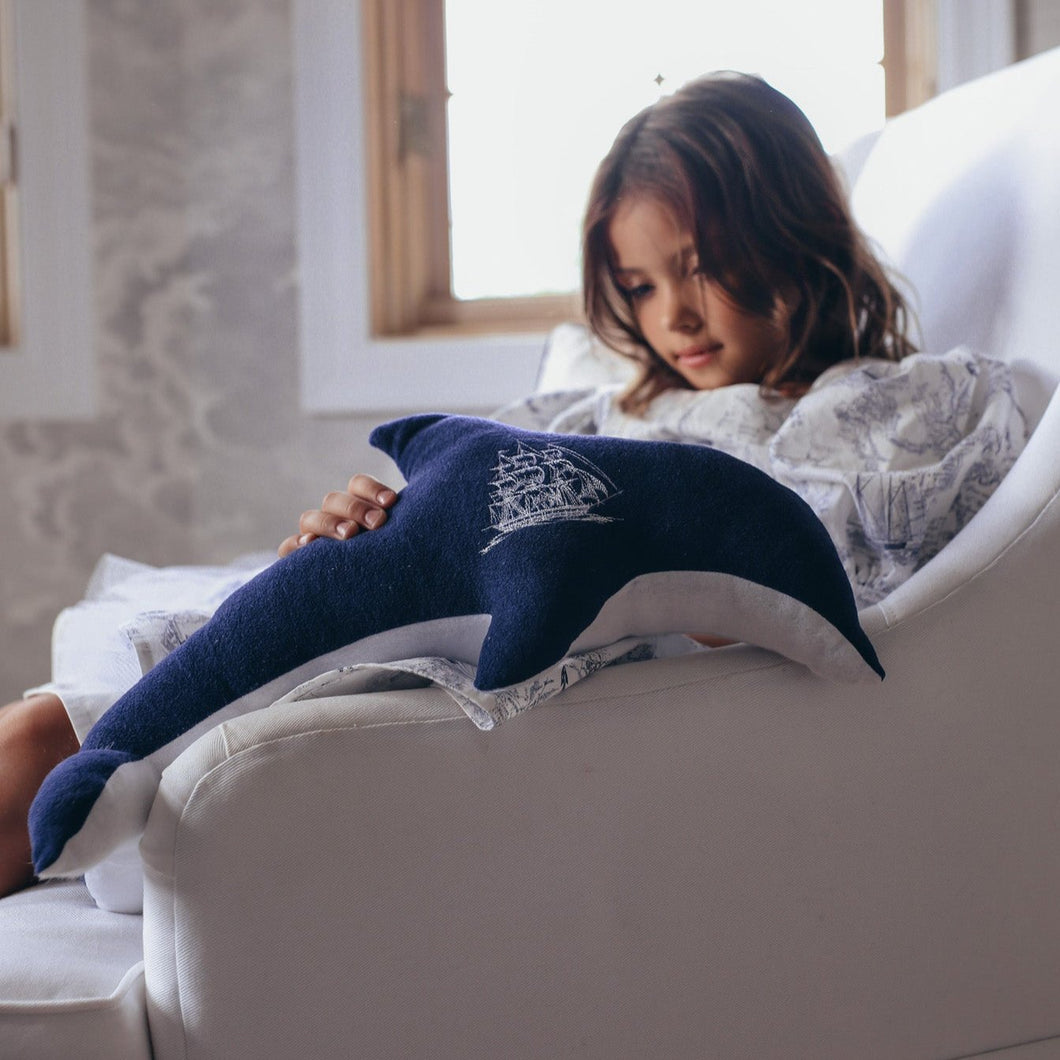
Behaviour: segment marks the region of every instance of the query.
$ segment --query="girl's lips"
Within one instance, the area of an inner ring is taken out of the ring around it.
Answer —
[[[723,346],[719,343],[709,345],[690,347],[677,352],[675,356],[678,362],[683,366],[691,368],[702,367],[712,362]]]

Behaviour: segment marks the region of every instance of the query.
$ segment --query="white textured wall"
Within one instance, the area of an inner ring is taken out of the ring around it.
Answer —
[[[298,513],[355,470],[385,471],[389,466],[366,447],[369,422],[308,418],[299,412],[290,14],[287,0],[91,0],[87,3],[95,317],[95,333],[84,338],[95,346],[101,388],[100,415],[92,423],[16,422],[0,423],[0,495],[5,498],[0,538],[0,703],[49,675],[49,630],[57,610],[79,597],[98,555],[107,550],[152,563],[211,562],[275,544],[292,529]]]

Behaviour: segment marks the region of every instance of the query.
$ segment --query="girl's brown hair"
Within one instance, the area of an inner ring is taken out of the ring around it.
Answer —
[[[690,385],[649,348],[637,326],[629,299],[615,281],[609,228],[618,205],[640,195],[653,197],[670,210],[678,223],[693,234],[701,268],[741,308],[789,328],[789,352],[765,373],[762,386],[799,392],[829,366],[852,357],[869,356],[898,360],[915,350],[907,334],[910,312],[852,219],[843,187],[810,122],[792,101],[757,77],[726,72],[702,77],[642,111],[624,126],[595,174],[583,230],[583,290],[588,323],[602,341],[637,361],[641,370],[621,402],[626,411],[641,412],[661,390]]]

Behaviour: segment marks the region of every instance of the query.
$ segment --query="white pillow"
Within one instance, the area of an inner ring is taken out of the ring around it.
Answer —
[[[599,386],[628,381],[635,370],[631,361],[602,344],[583,324],[565,323],[554,327],[546,342],[535,390],[540,393]]]

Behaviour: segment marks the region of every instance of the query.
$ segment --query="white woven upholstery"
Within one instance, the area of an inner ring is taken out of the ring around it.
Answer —
[[[0,901],[0,1056],[14,1060],[57,1060],[65,1057],[89,1060],[134,1060],[151,1056],[145,1006],[141,919],[98,910],[82,883],[73,881],[38,886]]]

